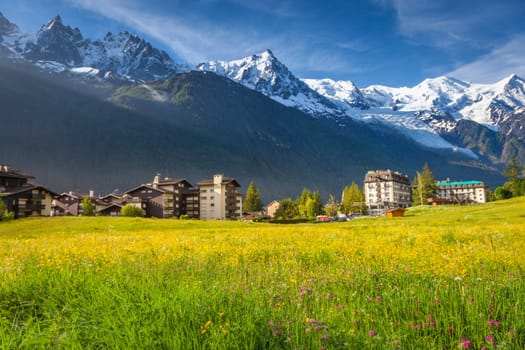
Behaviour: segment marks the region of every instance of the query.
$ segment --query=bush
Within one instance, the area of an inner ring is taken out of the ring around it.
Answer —
[[[144,210],[140,208],[130,204],[128,204],[121,208],[121,216],[128,217],[143,217],[146,215],[145,214]]]
[[[12,212],[5,212],[2,214],[0,214],[0,222],[3,221],[9,221],[14,219],[14,213]]]

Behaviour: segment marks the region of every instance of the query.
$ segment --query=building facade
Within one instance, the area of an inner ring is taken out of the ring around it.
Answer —
[[[200,219],[206,220],[219,219],[237,219],[241,217],[242,213],[242,195],[236,190],[241,186],[235,179],[226,177],[221,174],[216,174],[212,179],[200,181],[198,184],[200,200]]]
[[[151,183],[144,184],[129,190],[125,194],[141,202],[141,207],[145,212],[147,217],[155,217],[162,218],[179,217],[183,214],[193,218],[199,218],[199,201],[198,190],[193,188],[192,184],[184,179],[175,179],[167,178],[161,179],[158,173]]]
[[[55,216],[77,216],[81,214],[82,209],[81,205],[82,201],[82,195],[69,191],[71,192],[65,192],[56,197],[53,202],[54,211],[53,214]]]
[[[445,181],[440,181],[436,183],[437,191],[437,198],[444,199],[451,203],[463,204],[466,203],[487,203],[487,187],[482,181],[451,181],[447,180]]]
[[[366,172],[364,182],[364,188],[365,200],[368,211],[371,215],[383,215],[387,210],[397,208],[405,208],[410,207],[412,203],[411,194],[411,185],[408,176],[391,170],[378,170]]]
[[[6,166],[0,164],[0,200],[3,200],[8,212],[12,212],[15,218],[35,216],[50,216],[52,213],[53,198],[57,194],[42,186],[28,181],[34,177],[25,175],[18,171],[13,170]]]

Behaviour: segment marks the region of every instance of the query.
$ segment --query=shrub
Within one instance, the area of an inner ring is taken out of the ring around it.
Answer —
[[[144,210],[140,208],[130,204],[128,204],[121,208],[121,216],[128,217],[143,217],[146,215],[145,214]]]

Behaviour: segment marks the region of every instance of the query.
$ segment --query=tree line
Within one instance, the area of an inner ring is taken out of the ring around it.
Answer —
[[[340,201],[334,195],[330,195],[327,202],[323,204],[318,191],[312,191],[305,187],[296,199],[288,198],[284,198],[279,201],[279,207],[275,214],[275,218],[283,220],[294,219],[313,219],[318,215],[324,214],[328,216],[335,216],[339,213],[350,214],[366,214],[365,196],[362,190],[354,181],[352,184],[344,187]],[[247,189],[243,205],[243,212],[259,212],[263,210],[263,205],[261,199],[260,192],[252,180]]]

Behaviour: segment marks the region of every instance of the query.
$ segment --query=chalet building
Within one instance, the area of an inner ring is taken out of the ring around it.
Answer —
[[[482,181],[451,181],[447,180],[445,181],[439,181],[436,183],[437,191],[437,198],[449,203],[465,204],[466,203],[487,203],[487,192],[488,188]]]
[[[236,190],[241,186],[235,179],[226,177],[221,174],[216,174],[212,179],[200,181],[197,185],[199,190],[200,200],[200,219],[206,220],[219,219],[239,219],[242,214],[242,195]]]
[[[368,171],[365,176],[364,183],[365,201],[368,211],[372,215],[383,215],[386,210],[397,208],[405,208],[410,207],[412,203],[411,196],[411,185],[408,176],[400,173],[389,170]]]
[[[118,195],[115,193],[109,193],[109,194],[102,196],[101,195],[98,199],[102,202],[106,203],[108,205],[121,202],[123,198],[123,196]]]
[[[83,196],[74,192],[70,191],[71,192],[65,192],[57,196],[53,201],[53,206],[54,210],[53,215],[56,216],[77,216],[81,214],[81,205]]]
[[[29,181],[29,179],[33,179],[34,177],[22,174],[20,171],[10,169],[8,166],[0,165],[0,200],[3,200],[8,212],[12,212],[15,218],[19,218],[33,216],[50,216],[52,212],[52,204],[53,198],[57,194],[42,186]]]
[[[175,179],[167,178],[161,179],[158,173],[154,178],[152,183],[143,184],[127,191],[126,194],[140,201],[141,207],[145,212],[147,217],[156,217],[161,218],[178,217],[181,215],[188,215],[189,217],[198,218],[199,214],[199,201],[198,190],[194,189],[191,183],[183,179]]]

